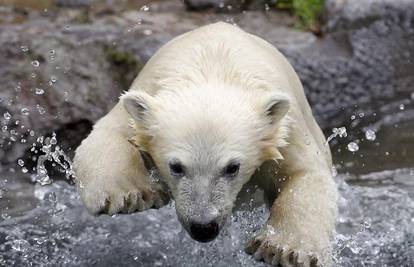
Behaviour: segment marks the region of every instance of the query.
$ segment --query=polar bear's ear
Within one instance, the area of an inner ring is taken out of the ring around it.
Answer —
[[[128,92],[120,98],[123,104],[123,105],[126,110],[132,117],[136,122],[141,122],[141,123],[145,122],[150,114],[150,105],[151,99],[152,97],[146,93],[141,91],[142,92]]]
[[[275,95],[270,97],[267,101],[265,105],[265,109],[266,115],[270,117],[272,125],[278,122],[286,115],[290,108],[290,101],[288,97],[283,95]]]

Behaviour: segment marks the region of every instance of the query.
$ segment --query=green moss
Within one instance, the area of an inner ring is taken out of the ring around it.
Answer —
[[[110,64],[114,74],[114,78],[120,85],[122,90],[127,90],[139,72],[142,68],[144,64],[137,60],[135,55],[129,52],[124,51],[120,51],[115,48],[110,46],[104,48],[104,54]]]
[[[317,31],[319,28],[324,5],[324,0],[278,0],[276,3],[276,7],[280,9],[284,9],[292,11],[294,15],[298,17],[298,26],[302,28],[311,29],[309,30]]]

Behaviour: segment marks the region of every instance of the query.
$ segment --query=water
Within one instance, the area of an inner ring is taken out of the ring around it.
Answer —
[[[355,142],[350,142],[347,146],[348,150],[352,152],[355,152],[359,150],[359,147],[357,143]]]

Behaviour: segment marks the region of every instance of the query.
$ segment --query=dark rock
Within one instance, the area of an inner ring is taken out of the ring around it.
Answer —
[[[266,4],[272,2],[269,0],[183,0],[189,10],[200,10],[213,9],[217,11],[228,12],[243,10],[250,9],[264,10]]]
[[[89,6],[95,1],[93,0],[55,0],[56,5],[64,7],[78,7]]]
[[[363,1],[355,0],[326,0],[325,5],[327,21],[325,29],[330,31],[342,29],[343,30],[353,28],[367,27],[371,23],[378,20],[382,20],[385,18],[398,17],[397,13],[402,14],[406,14],[412,16],[408,14],[413,11],[414,0],[401,0],[397,1],[391,0],[367,0]]]

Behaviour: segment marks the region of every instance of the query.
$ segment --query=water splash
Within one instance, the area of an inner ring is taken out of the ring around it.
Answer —
[[[326,145],[328,146],[330,142],[331,141],[335,138],[339,136],[341,138],[347,137],[347,132],[346,127],[341,127],[339,128],[333,128],[332,130],[332,134],[327,138]]]
[[[3,115],[4,119],[7,121],[9,121],[12,117],[10,113],[9,112],[5,112]]]
[[[376,138],[376,132],[374,130],[370,129],[368,129],[365,133],[365,135],[366,139],[370,141],[374,141]]]
[[[41,88],[35,88],[35,94],[38,95],[42,95],[46,92]]]
[[[44,138],[43,136],[38,138],[38,142],[42,144],[41,151],[45,153],[45,154],[39,156],[37,160],[37,165],[36,167],[37,173],[34,179],[42,185],[46,185],[52,183],[52,180],[48,174],[45,164],[49,162],[55,163],[63,169],[66,178],[70,181],[74,182],[76,177],[71,160],[57,144],[57,138],[54,132],[51,137]]]
[[[350,142],[349,144],[348,142],[347,149],[351,152],[357,152],[359,149],[359,145],[355,142]]]
[[[37,60],[35,60],[30,63],[35,67],[39,67],[40,65],[39,61]]]

